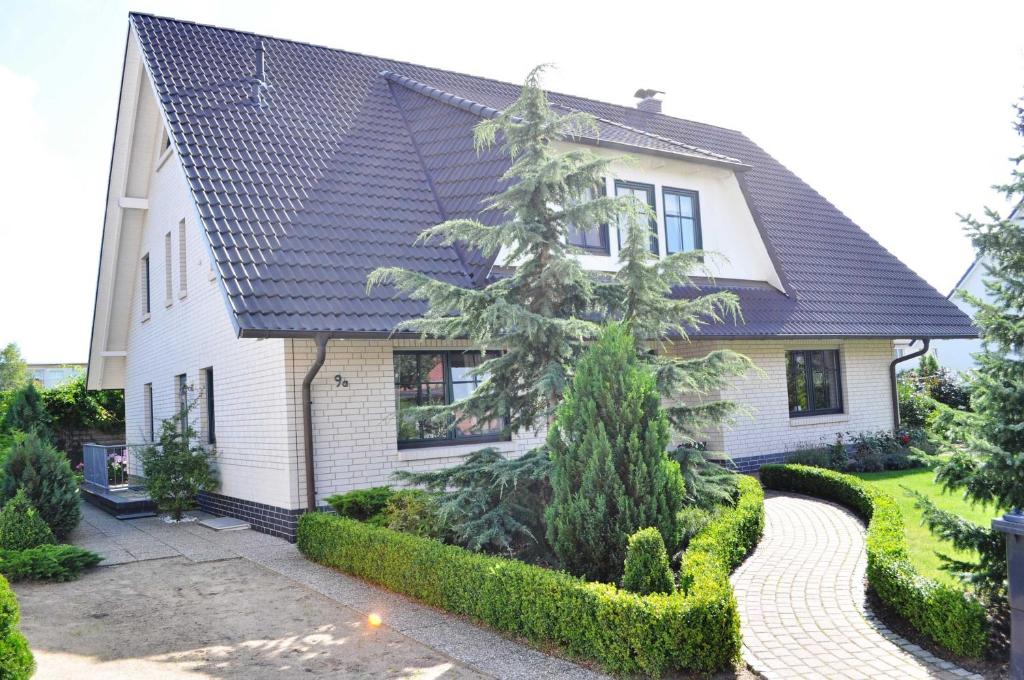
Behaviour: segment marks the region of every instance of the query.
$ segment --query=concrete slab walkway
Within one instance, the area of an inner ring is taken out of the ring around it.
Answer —
[[[838,506],[802,496],[768,493],[766,497],[766,527],[760,545],[732,577],[740,609],[745,661],[765,678],[938,678],[943,679],[980,678],[915,646],[885,627],[866,607],[864,581],[866,565],[863,524],[851,513]]]
[[[72,542],[105,555],[103,566],[68,584],[17,584],[16,589],[24,611],[24,629],[31,645],[47,631],[56,631],[55,645],[69,644],[90,651],[88,636],[97,634],[96,626],[116,626],[130,638],[133,630],[151,645],[142,649],[127,644],[98,654],[111,678],[142,677],[130,662],[156,659],[186,663],[187,677],[340,677],[461,677],[597,679],[606,677],[571,662],[543,653],[448,614],[307,561],[291,543],[250,530],[217,532],[195,523],[172,525],[157,517],[120,521],[87,504],[83,506],[83,522],[71,537]],[[257,611],[247,614],[246,596],[235,597],[226,605],[238,611],[225,612],[227,623],[235,627],[239,618],[261,617],[260,624],[282,621],[328,644],[310,651],[307,638],[294,632],[286,634],[274,627],[254,631],[256,643],[236,628],[235,639],[227,639],[217,627],[218,599],[255,579],[260,583]],[[331,649],[360,649],[370,613],[379,613],[385,624],[374,631],[379,656],[395,656],[392,666],[367,666],[362,673],[319,658]],[[217,663],[216,654],[254,647],[276,654],[298,646],[288,665],[250,655]],[[132,626],[133,611],[138,616],[163,598],[174,605],[153,630]],[[59,622],[75,613],[102,614],[102,620],[85,618],[93,627],[78,623],[61,636]],[[326,621],[315,601],[318,596],[330,601],[332,615]],[[195,609],[178,607],[182,594],[195,597]],[[69,612],[53,618],[45,613],[55,607],[71,606]],[[295,598],[303,602],[312,619],[294,610]],[[43,650],[60,658],[69,650]],[[309,627],[336,625],[327,633]],[[115,583],[124,588],[124,598],[118,598]],[[134,670],[120,675],[118,663]],[[153,655],[163,644],[167,652]],[[145,660],[130,655],[148,654]],[[221,585],[215,574],[223,574]],[[144,583],[157,578],[159,584]]]

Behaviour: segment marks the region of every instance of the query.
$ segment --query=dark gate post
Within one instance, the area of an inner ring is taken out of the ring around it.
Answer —
[[[992,521],[992,529],[1006,534],[1008,569],[1008,590],[1011,613],[1011,651],[1010,674],[1011,680],[1024,680],[1024,516],[1018,508],[1014,511]]]

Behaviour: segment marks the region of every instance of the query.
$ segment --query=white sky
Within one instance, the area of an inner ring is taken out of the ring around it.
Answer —
[[[1024,93],[1024,2],[949,3],[921,2],[794,3],[778,2],[564,3],[550,2],[349,2],[179,1],[99,2],[0,0],[0,345],[16,340],[29,361],[83,361],[87,355],[106,187],[128,11],[133,9],[422,63],[517,82],[537,63],[554,62],[547,87],[631,106],[637,87],[665,90],[665,113],[742,130],[815,188],[944,294],[974,258],[955,213],[1005,206],[989,186],[1009,178],[1009,157],[1022,149],[1011,128],[1013,103]]]

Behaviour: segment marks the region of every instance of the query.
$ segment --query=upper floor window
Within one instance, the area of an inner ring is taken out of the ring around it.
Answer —
[[[187,238],[185,219],[178,223],[178,258],[179,280],[179,297],[184,298],[187,293],[187,246],[186,242]]]
[[[394,378],[399,449],[404,448],[475,441],[497,441],[500,435],[501,423],[487,423],[477,430],[473,428],[474,422],[463,422],[456,426],[446,423],[435,423],[426,418],[417,418],[408,412],[411,407],[450,404],[468,397],[485,378],[469,374],[484,361],[485,356],[479,352],[453,351],[394,352]]]
[[[648,205],[652,212],[656,212],[655,195],[655,187],[650,184],[615,180],[615,196],[633,196]],[[651,229],[650,246],[651,252],[657,255],[659,253],[657,227],[657,222],[652,220],[650,225]],[[620,249],[625,241],[627,224],[624,219],[620,218],[618,228],[618,242]]]
[[[664,218],[665,227],[666,249],[667,253],[683,252],[701,249],[702,245],[698,193],[694,191],[664,187],[663,192]]]
[[[840,363],[838,350],[801,350],[786,352],[789,407],[791,417],[838,413],[843,411]]]
[[[165,286],[165,306],[170,306],[173,302],[172,262],[172,236],[171,232],[166,232],[164,240],[164,244],[165,256],[164,260]]]
[[[148,253],[142,257],[141,268],[141,280],[142,288],[141,292],[142,298],[142,309],[144,316],[148,317],[151,312],[150,279],[150,259]]]
[[[592,254],[609,255],[609,231],[607,223],[589,227],[577,226],[570,223],[567,227],[569,244],[585,250]],[[584,198],[584,202],[592,200],[598,195],[605,195],[605,188],[603,182],[596,189],[587,191]]]

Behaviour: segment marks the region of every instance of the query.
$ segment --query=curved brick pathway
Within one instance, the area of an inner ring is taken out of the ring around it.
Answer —
[[[835,505],[801,496],[769,493],[766,497],[766,526],[760,545],[732,577],[741,614],[745,661],[766,678],[980,678],[948,662],[943,661],[887,629],[866,609],[864,585],[866,562],[863,525],[854,515]]]

